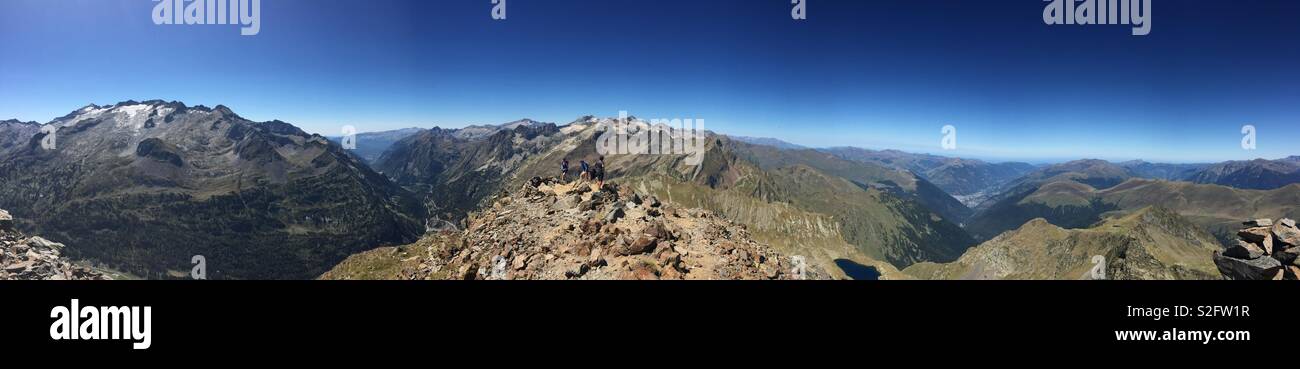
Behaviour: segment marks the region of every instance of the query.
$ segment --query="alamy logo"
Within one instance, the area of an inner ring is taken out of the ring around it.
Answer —
[[[1145,36],[1151,32],[1152,22],[1152,0],[1045,0],[1050,2],[1043,11],[1043,20],[1048,25],[1133,25],[1132,36]]]
[[[41,147],[46,150],[55,150],[57,146],[56,143],[57,139],[56,138],[57,128],[53,125],[46,125],[41,127],[41,132],[46,135],[41,139]]]
[[[356,127],[351,125],[347,125],[342,127],[342,131],[341,146],[346,150],[356,150],[357,131]]]
[[[1105,257],[1100,255],[1094,255],[1091,260],[1094,264],[1092,268],[1088,272],[1087,278],[1094,280],[1106,280],[1106,264]]]
[[[492,0],[493,7],[491,9],[491,16],[493,20],[507,20],[507,8],[506,0]]]
[[[942,137],[941,142],[941,146],[943,150],[957,150],[957,129],[952,125],[944,125],[941,130]]]
[[[791,0],[791,4],[794,5],[791,12],[792,19],[797,20],[807,20],[807,5],[806,0]]]
[[[252,36],[260,33],[260,0],[152,0],[158,3],[152,10],[152,19],[155,25],[227,25],[244,25],[240,30],[241,35]]]
[[[69,306],[55,306],[51,311],[49,317],[54,319],[49,332],[50,338],[54,340],[133,340],[133,348],[138,350],[147,349],[151,346],[150,331],[151,307],[126,306],[116,307],[79,306],[79,299],[72,299]]]
[[[1243,135],[1241,142],[1241,148],[1244,150],[1257,150],[1256,133],[1256,127],[1252,125],[1246,125],[1242,127],[1241,132]]]
[[[796,280],[806,280],[806,271],[807,265],[805,256],[800,255],[796,255],[791,257],[791,262],[793,266],[791,273]]]
[[[685,164],[693,166],[698,165],[702,162],[705,151],[706,136],[703,119],[654,119],[649,124],[638,119],[629,119],[627,111],[620,111],[618,119],[612,122],[601,121],[604,131],[597,139],[596,145],[597,153],[601,155],[611,155],[615,154],[630,155],[687,155]]]
[[[206,280],[206,258],[202,255],[194,255],[191,260],[194,265],[191,272],[191,278],[197,280]]]

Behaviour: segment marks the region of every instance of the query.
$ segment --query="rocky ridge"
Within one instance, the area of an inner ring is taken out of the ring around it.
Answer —
[[[490,206],[471,216],[466,231],[433,234],[412,245],[379,249],[353,256],[322,276],[321,279],[355,279],[558,280],[575,279],[598,280],[698,280],[731,279],[754,280],[824,279],[829,274],[797,257],[787,257],[751,239],[745,227],[722,219],[705,210],[687,209],[610,184],[598,189],[588,182],[560,183],[549,179],[533,178],[514,192],[501,194]]]
[[[53,242],[37,236],[28,237],[13,228],[14,224],[12,216],[6,210],[0,210],[0,280],[106,280],[111,278],[85,267],[75,266],[60,257],[64,244]]]
[[[1300,232],[1294,220],[1284,218],[1275,222],[1270,219],[1258,219],[1242,223],[1246,228],[1238,232],[1238,239],[1235,244],[1222,251],[1215,252],[1213,260],[1226,279],[1237,280],[1300,280],[1300,261],[1297,257],[1300,253]]]

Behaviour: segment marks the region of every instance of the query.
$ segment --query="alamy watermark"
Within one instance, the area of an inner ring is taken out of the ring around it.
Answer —
[[[944,125],[941,130],[942,137],[940,143],[943,150],[957,150],[957,129],[952,125]]]
[[[493,5],[490,13],[493,20],[507,20],[507,0],[490,0]]]
[[[797,20],[807,20],[807,0],[791,0],[792,7],[791,14],[792,19]]]
[[[1257,149],[1256,132],[1256,127],[1253,125],[1244,125],[1241,129],[1241,133],[1243,137],[1241,141],[1241,148],[1248,151]]]
[[[342,127],[342,136],[340,142],[343,149],[348,150],[357,150],[357,128],[351,125],[346,125]]]
[[[792,273],[794,279],[799,280],[806,280],[806,274],[807,264],[805,256],[800,255],[791,256],[791,262],[793,266],[791,270],[791,275]]]
[[[597,138],[596,147],[597,153],[601,155],[687,155],[685,164],[693,166],[702,163],[707,139],[703,119],[654,119],[647,123],[638,119],[629,119],[627,111],[620,111],[618,120],[600,122],[605,131]]]
[[[261,0],[152,0],[157,2],[152,11],[152,21],[157,25],[241,25],[240,34],[246,36],[257,35],[260,31]]]
[[[1043,0],[1051,2],[1043,10],[1043,21],[1048,25],[1132,25],[1132,36],[1145,36],[1151,32],[1152,22],[1152,0]]]
[[[1087,279],[1098,280],[1106,280],[1106,261],[1104,256],[1096,255],[1091,258],[1091,260],[1094,264],[1087,274]]]
[[[191,271],[191,278],[195,280],[207,280],[206,265],[206,258],[202,255],[193,255],[190,262],[194,265]]]
[[[42,126],[40,130],[45,136],[41,140],[40,146],[45,150],[55,150],[57,147],[57,142],[56,135],[58,127],[52,124]]]

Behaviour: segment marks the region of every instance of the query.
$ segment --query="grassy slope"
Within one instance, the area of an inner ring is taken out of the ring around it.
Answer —
[[[1219,248],[1213,237],[1187,220],[1168,210],[1157,208],[1145,208],[1124,217],[1113,219],[1091,229],[1069,230],[1055,226],[1042,219],[1035,219],[1016,230],[1005,233],[969,251],[956,262],[947,264],[923,263],[904,269],[905,273],[927,279],[1082,279],[1093,266],[1092,257],[1098,255],[1106,257],[1108,277],[1112,279],[1217,279],[1218,273],[1211,259],[1212,252]]]

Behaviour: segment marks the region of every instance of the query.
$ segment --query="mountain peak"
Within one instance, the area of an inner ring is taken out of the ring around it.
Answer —
[[[4,120],[0,121],[0,124],[10,124],[31,125],[39,125],[39,123],[32,121],[26,122],[15,119],[7,119],[9,120]]]

